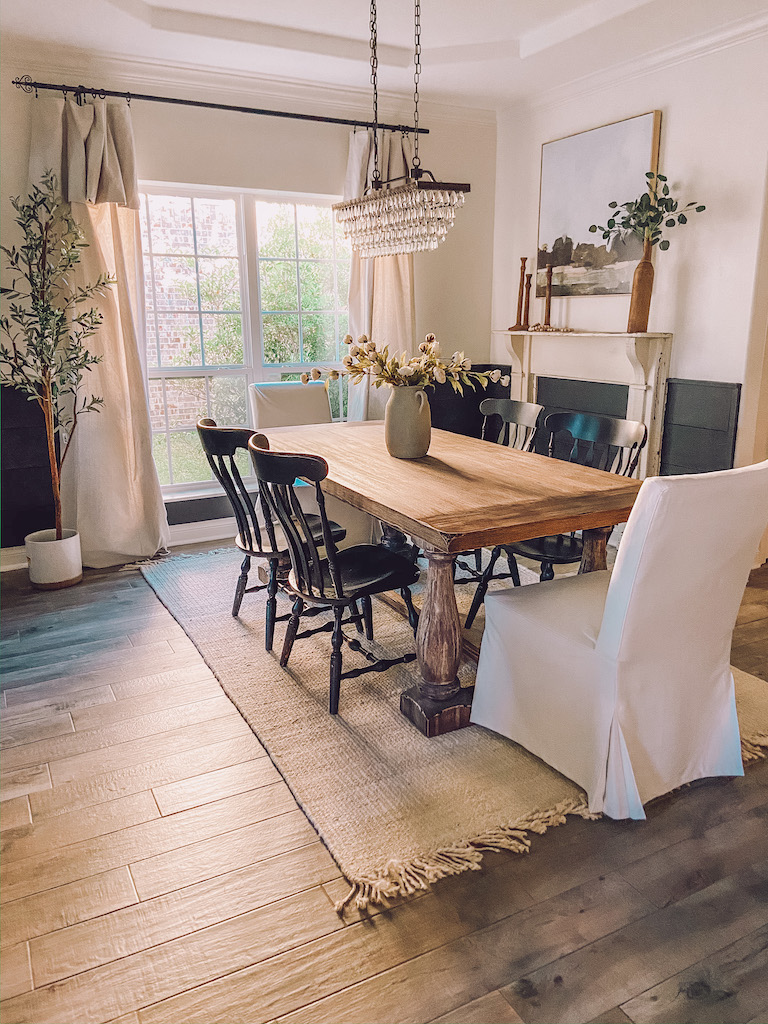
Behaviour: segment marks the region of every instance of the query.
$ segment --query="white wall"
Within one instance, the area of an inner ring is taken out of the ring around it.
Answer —
[[[140,179],[328,194],[342,193],[349,127],[134,101],[132,109]],[[487,358],[491,303],[493,212],[495,184],[495,124],[491,115],[423,106],[421,123],[431,130],[420,142],[422,163],[442,180],[471,182],[472,191],[450,234],[438,252],[415,256],[417,341],[428,331],[436,332],[447,351],[463,347],[474,359]],[[355,94],[287,87],[281,96],[280,88],[263,82],[120,62],[119,66],[87,54],[75,55],[65,50],[5,58],[0,93],[0,144],[1,150],[0,221],[4,234],[12,218],[7,196],[25,192],[30,123],[37,101],[9,84],[16,75],[28,74],[42,81],[61,81],[234,104],[369,119],[370,98],[365,91]],[[380,96],[380,117],[398,124],[408,120],[412,112],[398,100]]]
[[[768,145],[768,67],[764,36],[677,62],[603,82],[602,88],[577,88],[531,107],[518,107],[499,118],[493,302],[493,329],[504,330],[515,320],[520,255],[528,255],[530,268],[535,264],[541,143],[654,109],[662,110],[660,168],[684,197],[706,204],[707,210],[672,232],[670,250],[655,254],[656,276],[648,330],[674,333],[671,376],[743,383],[737,462],[753,462],[768,303],[765,284],[768,268],[759,261],[762,234],[767,228],[764,212]],[[629,296],[553,298],[552,323],[584,330],[625,331]],[[504,348],[498,337],[492,343],[494,358],[502,359]],[[536,300],[533,320],[543,319],[543,300]]]

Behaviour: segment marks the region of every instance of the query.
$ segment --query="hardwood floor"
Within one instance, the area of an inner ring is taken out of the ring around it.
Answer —
[[[511,1022],[768,1022],[768,761],[750,767],[743,779],[703,782],[651,806],[647,823],[577,820],[535,839],[530,856],[488,855],[482,871],[467,873],[385,911],[339,918],[332,907],[347,886],[277,772],[186,636],[136,572],[88,572],[81,586],[56,592],[32,592],[23,573],[4,573],[1,818],[2,1022],[161,1024],[444,1022],[449,1024],[507,1024]],[[734,636],[733,664],[768,680],[768,566],[752,573]]]

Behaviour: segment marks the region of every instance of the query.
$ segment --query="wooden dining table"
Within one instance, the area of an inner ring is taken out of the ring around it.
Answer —
[[[414,539],[424,551],[429,566],[415,646],[420,680],[401,695],[401,711],[428,737],[468,726],[473,688],[460,687],[457,674],[462,652],[462,629],[453,584],[453,563],[457,553],[576,530],[583,531],[583,556],[579,572],[606,569],[606,542],[613,526],[627,520],[640,486],[640,481],[434,428],[428,455],[414,460],[396,459],[387,453],[381,420],[358,423],[330,423],[272,428],[266,431],[272,450],[320,455],[328,462],[328,475],[322,485],[324,492],[355,506]]]

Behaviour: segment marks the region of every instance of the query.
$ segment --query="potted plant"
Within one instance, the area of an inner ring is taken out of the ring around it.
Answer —
[[[464,387],[487,387],[489,381],[509,383],[509,377],[501,378],[501,371],[478,372],[471,369],[472,363],[462,352],[455,352],[447,362],[440,358],[439,346],[434,334],[427,334],[416,356],[410,357],[405,353],[400,356],[390,355],[387,345],[381,349],[363,334],[355,344],[349,334],[343,340],[350,348],[344,357],[342,373],[349,376],[355,384],[369,377],[374,387],[389,386],[392,392],[385,408],[385,442],[392,457],[409,459],[420,458],[428,452],[431,436],[431,415],[424,389],[447,381],[457,393],[463,394]]]
[[[589,232],[601,232],[603,239],[607,241],[617,238],[624,240],[630,235],[635,235],[643,241],[643,255],[634,273],[627,333],[644,333],[647,329],[654,273],[651,257],[653,245],[657,245],[662,251],[669,248],[669,240],[663,237],[663,228],[670,228],[687,223],[689,213],[703,211],[707,208],[692,201],[680,207],[680,201],[671,195],[667,177],[647,171],[647,190],[636,199],[619,205],[616,201],[609,203],[609,208],[615,211],[604,226],[592,224]]]
[[[54,173],[47,172],[39,186],[34,186],[26,199],[10,198],[24,241],[18,246],[0,246],[12,286],[3,290],[9,309],[0,316],[0,330],[6,339],[0,345],[0,383],[26,393],[29,401],[36,401],[44,414],[56,527],[27,535],[25,542],[31,583],[42,588],[55,588],[75,584],[83,577],[79,536],[75,530],[63,528],[59,477],[81,414],[98,410],[104,399],[81,392],[85,374],[102,358],[89,353],[84,342],[98,331],[103,316],[94,308],[81,309],[95,294],[102,294],[113,281],[106,273],[91,284],[78,286],[72,283],[72,273],[87,244],[59,190]]]

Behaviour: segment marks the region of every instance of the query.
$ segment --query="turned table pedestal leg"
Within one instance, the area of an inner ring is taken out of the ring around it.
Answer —
[[[614,527],[603,527],[582,531],[582,556],[579,573],[603,570],[607,568],[607,560],[606,549],[608,540]]]
[[[460,688],[457,675],[462,649],[462,629],[454,592],[453,575],[454,555],[440,551],[425,551],[428,562],[427,579],[416,639],[417,661],[421,678],[418,684],[401,694],[400,709],[428,738],[468,726],[474,688]]]

